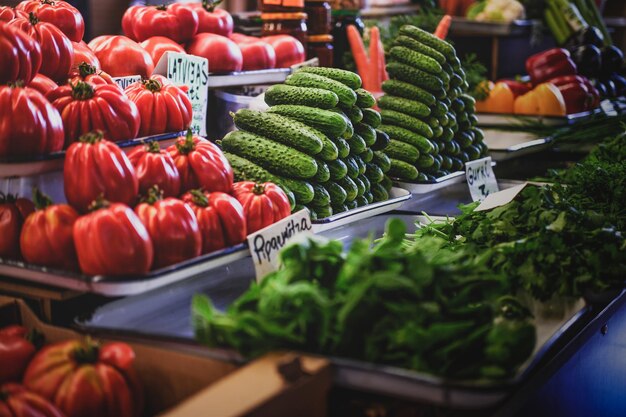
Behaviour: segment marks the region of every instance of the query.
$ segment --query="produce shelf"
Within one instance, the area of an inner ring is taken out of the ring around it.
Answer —
[[[532,116],[508,114],[482,113],[477,113],[478,121],[478,126],[482,127],[505,126],[511,126],[522,125],[525,123],[541,123],[547,126],[552,126],[556,127],[569,125],[591,116],[602,111],[601,109],[595,109],[597,110],[571,114],[564,116]]]
[[[496,129],[483,129],[484,137],[484,143],[488,146],[490,155],[494,161],[502,161],[531,154],[542,151],[552,146],[552,137],[539,138],[535,135],[525,132],[500,131]]]

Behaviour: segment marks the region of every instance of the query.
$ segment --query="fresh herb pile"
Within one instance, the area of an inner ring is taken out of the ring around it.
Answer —
[[[267,276],[260,284],[256,283],[223,313],[218,311],[206,296],[196,296],[193,301],[194,323],[198,339],[209,346],[230,346],[247,355],[255,355],[274,349],[296,349],[387,364],[457,379],[500,378],[510,376],[530,356],[535,344],[535,330],[528,311],[514,298],[509,296],[510,285],[504,274],[494,273],[483,259],[470,250],[448,247],[447,241],[437,236],[425,236],[418,239],[406,239],[404,222],[391,218],[383,238],[375,243],[370,240],[356,241],[345,255],[339,242],[320,243],[314,240],[286,248],[281,254],[283,269]]]

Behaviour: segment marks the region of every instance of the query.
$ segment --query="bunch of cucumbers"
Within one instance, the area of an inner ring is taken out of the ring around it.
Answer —
[[[390,78],[381,85],[385,94],[378,100],[383,124],[378,128],[390,137],[390,142],[385,151],[391,162],[390,176],[401,180],[415,182],[431,182],[452,172],[463,169],[465,162],[485,156],[488,150],[483,141],[483,132],[476,127],[475,101],[467,92],[468,86],[463,69],[454,49],[450,44],[421,29],[411,25],[405,25],[400,29],[399,34],[388,53],[389,59],[387,68]]]
[[[375,96],[361,88],[361,79],[356,73],[332,68],[306,67],[298,70],[288,77],[284,84],[274,85],[265,92],[265,101],[271,107],[265,112],[243,109],[234,114],[234,122],[238,130],[229,133],[221,140],[221,147],[233,168],[236,180],[271,181],[285,189],[293,198],[293,212],[308,207],[313,219],[319,219],[372,203],[388,200],[392,182],[385,174],[391,167],[391,162],[383,150],[390,141],[388,135],[376,129],[381,123],[381,115],[372,108],[376,103]]]

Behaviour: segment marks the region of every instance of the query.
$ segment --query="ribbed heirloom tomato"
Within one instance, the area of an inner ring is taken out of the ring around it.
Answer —
[[[0,63],[0,84],[18,81],[19,80],[25,83],[29,83],[41,67],[41,48],[38,42],[29,36],[24,31],[0,21]]]
[[[210,192],[215,191],[230,192],[233,182],[234,174],[230,164],[220,149],[216,145],[205,139],[194,135],[189,130],[187,135],[179,137],[175,144],[169,146],[167,150],[173,158],[180,175],[181,181],[181,192],[199,188]]]
[[[180,176],[173,159],[168,152],[160,148],[159,144],[155,141],[151,141],[145,145],[139,146],[132,150],[128,155],[128,157],[135,170],[139,183],[139,193],[144,195],[148,192],[150,188],[156,185],[163,193],[164,197],[177,197],[180,193]]]
[[[190,206],[179,199],[171,198],[163,199],[157,187],[153,187],[143,201],[134,209],[137,215],[148,231],[153,244],[154,252],[153,268],[156,269],[174,264],[199,256],[202,250],[202,238],[196,217]]]
[[[198,33],[190,42],[187,47],[187,53],[206,58],[209,62],[209,68],[211,72],[217,73],[241,71],[243,64],[243,58],[241,50],[236,43],[226,37],[209,33]]]
[[[102,84],[94,84],[80,81],[75,83],[62,86],[48,93],[46,97],[60,113],[63,121],[65,136],[65,147],[77,140],[79,136],[96,130],[102,131],[107,138],[113,141],[118,141],[137,137],[140,125],[140,116],[137,107],[123,92],[118,86]]]
[[[29,362],[35,353],[36,349],[32,342],[29,340],[28,331],[24,327],[16,325],[12,325],[0,329],[0,357],[2,360],[2,367],[0,367],[0,384],[11,381],[20,381]],[[0,416],[5,416],[2,413],[2,407],[0,404]]]
[[[233,185],[233,196],[240,202],[243,207],[246,218],[247,232],[249,234],[253,233],[278,221],[290,215],[291,209],[288,197],[282,189],[273,183],[265,183],[261,184],[249,181],[238,182]]]
[[[0,191],[0,257],[18,258],[19,254],[19,237],[24,220],[34,211],[34,205],[29,200],[16,197],[10,194],[6,195]]]
[[[88,275],[108,275],[112,276],[129,275],[140,275],[148,272],[153,262],[154,250],[148,232],[133,210],[129,207],[120,203],[110,203],[99,198],[95,203],[90,206],[91,212],[81,217],[76,221],[73,232],[77,255],[81,271]]]
[[[154,69],[154,64],[149,53],[145,50],[137,43],[130,39],[124,36],[114,35],[116,36],[105,35],[93,39],[88,45],[92,50],[100,62],[102,70],[114,77],[119,77],[135,75],[139,75],[143,77],[149,77],[152,73]]]
[[[8,22],[18,17],[26,17],[28,16],[26,12],[19,10],[17,10],[9,6],[0,6],[0,21],[7,22]]]
[[[228,194],[220,192],[216,192],[210,193],[199,190],[193,190],[183,195],[182,200],[190,205],[196,216],[202,236],[202,253],[205,254],[244,242],[247,235],[246,223],[243,208],[238,200]]]
[[[292,36],[286,35],[274,35],[272,36],[263,37],[262,40],[270,44],[274,49],[276,57],[276,68],[288,68],[293,65],[304,62],[306,54],[304,47],[300,41]]]
[[[36,211],[27,217],[22,228],[20,239],[20,247],[22,255],[27,262],[52,267],[68,269],[76,269],[77,261],[73,235],[73,225],[80,216],[71,206],[64,204],[53,205],[51,200],[40,192],[36,190],[34,199]]]
[[[157,65],[160,59],[165,52],[176,52],[186,54],[185,49],[179,44],[168,38],[161,36],[155,36],[147,39],[140,43],[141,47],[145,49],[150,55],[152,59],[155,66]]]
[[[103,71],[97,69],[97,68],[86,62],[81,62],[77,66],[73,67],[68,76],[69,79],[68,84],[75,84],[80,81],[88,82],[97,85],[112,85],[119,88],[118,84],[114,81],[110,75]]]
[[[187,86],[179,87],[162,75],[153,75],[152,77],[135,83],[127,87],[125,91],[126,96],[138,106],[141,122],[139,136],[146,136],[189,129],[193,114],[192,104],[187,94]]]
[[[31,81],[28,85],[28,87],[36,90],[45,96],[49,92],[57,88],[59,86],[55,82],[48,77],[42,74],[37,74]]]
[[[73,56],[73,47],[71,42],[65,34],[53,24],[44,22],[39,20],[36,14],[31,12],[28,18],[19,17],[8,24],[18,28],[25,32],[40,44],[42,53],[42,60],[40,72],[54,80],[63,80],[67,75],[71,67]]]
[[[84,35],[85,27],[83,18],[80,12],[73,6],[65,1],[57,0],[25,0],[16,6],[17,10],[36,13],[40,20],[53,24],[61,30],[71,41],[80,42]]]
[[[212,33],[227,37],[228,37],[233,33],[234,23],[233,19],[230,13],[223,9],[216,8],[223,0],[212,2],[204,0],[200,3],[193,3],[187,4],[197,12],[199,19],[198,33]]]
[[[62,120],[59,113],[40,92],[32,88],[11,85],[7,86],[0,86],[0,142],[0,157],[34,155],[60,151],[63,147],[64,130]]]
[[[125,13],[122,19],[122,27],[126,36],[140,42],[154,36],[163,36],[171,39],[178,43],[183,43],[187,42],[196,34],[198,27],[198,15],[193,9],[183,4],[174,3],[167,6],[131,6]]]
[[[0,416],[5,417],[66,417],[60,410],[46,399],[39,395],[26,389],[21,385],[14,383],[8,383],[0,386]]]
[[[102,68],[99,60],[94,53],[84,41],[79,42],[72,42],[74,53],[72,63],[72,68],[76,67],[80,64],[84,62],[88,63],[94,67],[98,70]]]
[[[133,167],[125,153],[114,143],[104,139],[101,132],[85,134],[67,149],[64,165],[64,189],[67,200],[74,207],[82,212],[87,211],[92,202],[101,196],[112,202],[118,202],[131,205],[136,201],[138,192],[138,180]]]
[[[143,407],[143,392],[133,366],[135,355],[131,347],[124,343],[114,342],[101,345],[89,339],[74,339],[45,346],[33,359],[26,371],[24,378],[25,387],[51,401],[68,417],[140,417]]]

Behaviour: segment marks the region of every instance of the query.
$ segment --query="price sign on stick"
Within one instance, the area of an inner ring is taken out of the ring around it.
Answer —
[[[296,243],[313,235],[312,230],[312,223],[310,217],[309,211],[305,209],[293,214],[286,218],[254,233],[250,234],[247,238],[248,243],[255,269],[257,281],[259,281],[269,273],[277,270],[279,263],[278,254],[282,248],[291,243]]]
[[[466,177],[471,195],[473,201],[483,201],[488,195],[499,191],[497,180],[492,168],[492,161],[491,157],[487,157],[478,160],[470,161],[465,164],[466,168]]]
[[[209,78],[208,59],[186,54],[174,52],[165,52],[159,61],[154,71],[155,74],[159,74],[164,76],[171,80],[174,84],[180,86],[184,85],[188,87],[188,94],[192,104],[193,112],[193,117],[191,125],[192,130],[202,136],[206,136],[206,119],[208,103],[208,84]]]
[[[135,83],[136,82],[141,81],[141,76],[139,75],[134,75],[132,76],[116,77],[112,77],[113,81],[124,90],[130,85]]]

